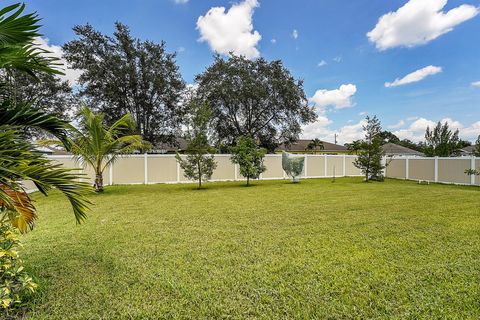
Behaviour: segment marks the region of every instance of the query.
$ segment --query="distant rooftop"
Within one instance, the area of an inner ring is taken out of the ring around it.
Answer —
[[[399,155],[420,156],[424,156],[424,154],[420,152],[400,145],[392,143],[386,143],[382,148],[386,155]]]
[[[278,150],[284,151],[295,152],[304,152],[312,141],[311,139],[301,139],[296,141],[296,142],[289,145],[285,145],[283,144],[279,146]],[[325,153],[344,153],[348,152],[348,149],[344,146],[324,141],[322,141],[324,147],[325,148],[321,150],[317,150],[318,152]]]

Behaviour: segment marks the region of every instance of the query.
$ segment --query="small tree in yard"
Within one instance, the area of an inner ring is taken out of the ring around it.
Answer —
[[[263,162],[266,153],[266,149],[258,147],[256,141],[251,137],[241,136],[236,145],[230,149],[232,154],[231,158],[232,162],[239,165],[241,175],[247,178],[247,187],[250,183],[250,179],[258,179],[262,172],[266,171],[266,167]]]
[[[104,192],[103,177],[103,172],[109,165],[117,160],[120,156],[131,153],[138,150],[145,150],[150,148],[150,144],[142,139],[142,136],[129,134],[135,130],[135,123],[130,114],[126,114],[110,126],[105,125],[105,114],[92,112],[87,106],[84,106],[79,113],[79,130],[72,130],[70,144],[71,142],[71,150],[77,161],[92,168],[95,173],[95,178],[94,187],[96,192]]]
[[[380,133],[382,130],[380,122],[376,116],[371,119],[368,115],[366,119],[367,123],[363,128],[365,132],[365,139],[358,142],[358,156],[354,163],[355,166],[361,170],[365,177],[365,181],[367,182],[371,180],[381,181],[383,180],[382,171],[385,167],[382,163],[382,159],[384,155],[383,148],[382,150],[383,139]]]
[[[198,181],[198,189],[202,188],[202,181],[206,181],[210,179],[217,165],[214,158],[215,149],[210,146],[208,136],[211,117],[211,110],[209,106],[205,104],[199,104],[195,101],[190,104],[190,118],[187,120],[188,124],[188,132],[186,136],[187,143],[186,153],[188,154],[184,160],[177,152],[176,158],[184,172],[184,176],[189,179]]]

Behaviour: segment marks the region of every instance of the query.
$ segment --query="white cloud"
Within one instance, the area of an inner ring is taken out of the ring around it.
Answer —
[[[225,7],[212,7],[204,16],[200,16],[197,21],[197,27],[201,36],[199,41],[208,43],[213,51],[222,54],[227,54],[232,53],[245,56],[249,59],[259,57],[260,53],[256,46],[262,37],[258,31],[253,31],[253,27],[252,18],[254,9],[260,5],[257,0],[246,0],[240,3],[234,4],[227,12]]]
[[[294,29],[292,33],[292,35],[294,39],[298,39],[299,35],[298,30]]]
[[[388,126],[387,128],[390,129],[397,129],[403,127],[405,125],[405,121],[403,120],[399,120],[396,124]]]
[[[428,76],[436,74],[442,72],[442,69],[443,68],[431,65],[415,71],[411,73],[400,79],[398,78],[396,79],[392,82],[387,82],[385,83],[385,87],[394,87],[403,85],[420,81],[427,77]]]
[[[377,48],[382,51],[394,47],[413,47],[418,45],[425,44],[448,32],[452,31],[454,27],[476,16],[480,11],[477,7],[470,5],[461,5],[452,9],[447,12],[442,11],[448,0],[410,0],[403,6],[394,12],[390,12],[380,17],[377,24],[374,29],[367,33],[369,40],[375,44]]]
[[[430,120],[425,118],[419,118],[414,121],[406,128],[392,132],[396,135],[401,139],[408,139],[416,142],[424,140],[425,132],[427,127],[433,128],[437,125],[437,121]],[[445,118],[440,120],[441,124],[442,123],[448,122],[451,129],[454,130],[459,129],[459,136],[464,139],[472,141],[476,139],[480,133],[480,120],[466,127],[462,123],[451,118]]]
[[[366,121],[362,120],[357,123],[353,124],[349,124],[344,126],[337,130],[332,130],[329,126],[333,122],[323,117],[319,117],[319,121],[316,122],[303,127],[303,131],[302,136],[303,139],[312,139],[316,138],[333,143],[335,140],[335,133],[337,136],[337,142],[342,145],[364,137],[363,127],[366,123]]]
[[[480,81],[475,81],[477,82],[472,82],[471,85],[475,87],[479,87],[480,89]]]
[[[46,56],[58,58],[60,63],[62,64],[61,70],[66,74],[63,75],[58,76],[63,80],[67,80],[71,86],[75,85],[79,77],[82,73],[82,70],[73,69],[69,68],[67,61],[63,57],[63,50],[61,46],[50,44],[48,38],[38,37],[35,40],[35,42],[40,48],[52,52]]]
[[[341,109],[346,108],[354,106],[353,105],[352,99],[355,94],[357,90],[356,86],[352,84],[342,84],[339,89],[330,90],[326,90],[322,89],[321,90],[317,90],[313,97],[309,99],[320,111],[325,109],[326,107],[331,106],[335,107],[337,109]]]
[[[321,60],[318,64],[318,67],[321,67],[327,65],[327,62],[325,60]]]
[[[269,41],[273,44],[276,44],[277,42],[278,41],[274,38],[273,38]]]
[[[177,4],[185,4],[189,2],[189,0],[175,0],[173,1]]]
[[[333,61],[338,63],[342,61],[342,57],[340,56],[336,56],[338,57],[333,58]]]

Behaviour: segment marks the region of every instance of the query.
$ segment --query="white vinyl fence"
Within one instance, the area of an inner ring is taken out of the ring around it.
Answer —
[[[480,185],[480,176],[464,174],[466,169],[480,170],[480,158],[472,157],[395,157],[387,159],[386,177],[393,178],[411,180],[419,180],[431,182],[467,185]]]
[[[395,157],[384,159],[388,165],[385,171],[385,176],[389,178],[470,185],[480,185],[480,177],[465,175],[465,169],[475,169],[480,170],[480,158],[470,157],[448,158]],[[119,158],[117,162],[107,168],[104,173],[104,185],[133,184],[183,183],[191,182],[183,176],[183,172],[175,158],[175,155],[130,155]],[[305,163],[302,178],[325,178],[329,177],[362,176],[360,170],[354,166],[355,155],[305,155]],[[215,155],[217,166],[211,181],[233,181],[244,180],[239,171],[238,165],[234,165],[230,160],[230,155]],[[282,168],[282,157],[279,153],[272,155],[266,155],[264,163],[268,169],[261,175],[260,180],[288,179]],[[90,167],[83,168],[76,163],[71,156],[46,156],[51,159],[62,164],[67,168],[75,168],[86,176],[83,180],[93,184],[94,178],[94,172]],[[27,181],[25,185],[28,191],[35,191],[35,187],[32,183]]]
[[[184,177],[183,171],[176,160],[174,155],[159,155],[146,154],[142,155],[132,155],[121,157],[112,165],[107,168],[104,173],[104,185],[132,184],[184,183],[190,181]],[[348,155],[305,155],[305,162],[303,174],[303,178],[313,178],[351,176],[360,176],[362,172],[353,165],[356,156]],[[211,181],[235,181],[245,179],[241,175],[238,166],[233,164],[230,159],[230,155],[215,155],[217,166],[212,177]],[[282,168],[282,154],[265,155],[264,163],[267,169],[259,178],[263,180],[286,179],[287,177]],[[60,163],[67,168],[77,169],[87,176],[83,180],[93,184],[94,178],[94,172],[90,167],[83,168],[69,156],[48,156],[46,157]],[[27,181],[25,185],[28,190],[33,191],[35,186]]]

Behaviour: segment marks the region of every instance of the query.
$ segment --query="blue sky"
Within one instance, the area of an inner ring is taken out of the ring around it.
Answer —
[[[402,137],[417,140],[422,138],[426,126],[440,120],[447,119],[460,129],[462,137],[473,140],[480,134],[480,27],[479,0],[389,0],[344,0],[246,0],[242,1],[198,0],[144,0],[140,1],[112,0],[92,1],[39,0],[27,2],[28,11],[37,11],[43,19],[44,44],[60,54],[59,46],[75,37],[71,29],[76,24],[89,23],[103,32],[112,33],[114,21],[120,21],[130,26],[133,34],[139,38],[157,41],[166,40],[169,51],[178,51],[178,62],[184,79],[189,83],[212,62],[213,52],[233,51],[253,58],[261,56],[269,60],[280,58],[296,77],[304,80],[305,89],[319,115],[319,121],[306,127],[303,136],[310,138],[317,137],[332,141],[335,133],[339,134],[339,141],[343,143],[361,137],[362,120],[366,114],[377,115],[384,126]]]

